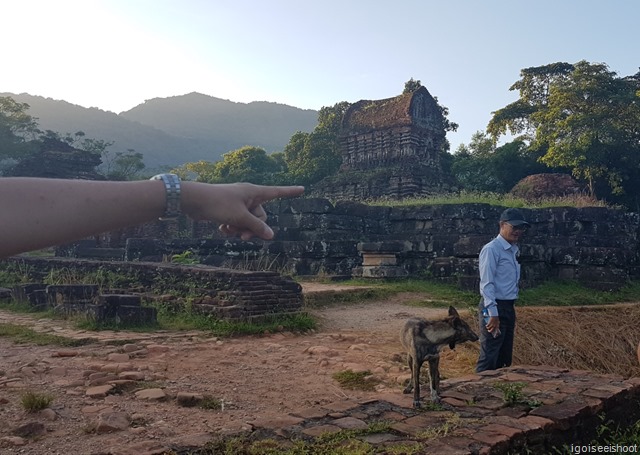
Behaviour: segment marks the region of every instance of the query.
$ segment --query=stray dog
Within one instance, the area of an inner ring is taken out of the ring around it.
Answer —
[[[454,307],[450,305],[447,319],[432,321],[416,317],[408,320],[401,332],[401,342],[408,355],[407,359],[412,375],[409,383],[403,393],[407,394],[414,390],[413,407],[420,408],[420,369],[426,359],[429,363],[430,388],[432,402],[439,402],[439,353],[442,347],[448,345],[453,350],[456,344],[468,341],[476,341],[480,338],[461,318]]]

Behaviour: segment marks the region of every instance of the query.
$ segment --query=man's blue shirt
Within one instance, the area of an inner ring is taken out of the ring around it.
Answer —
[[[496,299],[503,300],[514,300],[518,298],[518,284],[520,276],[520,265],[517,260],[518,246],[510,244],[500,234],[494,239],[482,248],[479,257],[480,287],[480,292],[483,298],[485,308],[488,310],[489,316],[498,316]]]

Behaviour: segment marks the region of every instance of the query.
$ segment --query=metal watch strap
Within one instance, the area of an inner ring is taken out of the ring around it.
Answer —
[[[178,217],[181,212],[181,208],[180,204],[181,200],[181,179],[175,174],[166,173],[164,174],[159,174],[154,176],[149,180],[162,180],[164,184],[166,193],[166,206],[164,215],[160,218],[161,220],[174,219]]]

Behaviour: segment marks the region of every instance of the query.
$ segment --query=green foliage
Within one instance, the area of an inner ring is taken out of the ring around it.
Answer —
[[[143,169],[142,154],[132,151],[111,153],[108,149],[114,142],[87,138],[82,130],[73,134],[67,133],[63,134],[49,130],[42,132],[38,127],[37,119],[27,114],[29,104],[19,103],[9,97],[0,97],[0,169],[3,175],[63,178],[100,178],[97,168],[101,164],[103,157],[107,162],[104,171],[107,178],[118,180],[127,180],[137,177],[137,173]]]
[[[375,389],[375,385],[380,382],[373,379],[370,371],[359,372],[355,372],[351,370],[346,370],[337,372],[332,375],[332,378],[338,382],[342,388],[353,390],[374,391]]]
[[[272,184],[277,183],[277,176],[283,173],[286,168],[282,154],[268,155],[265,150],[259,147],[246,146],[224,154],[221,161],[215,162],[200,161],[195,163],[188,163],[174,170],[177,174],[186,179],[195,174],[196,181],[211,183],[224,183],[247,182],[257,184]]]
[[[275,333],[284,331],[305,332],[316,327],[313,317],[306,313],[267,316],[259,320],[248,322],[227,320],[218,318],[211,314],[200,314],[193,311],[192,307],[186,305],[178,306],[174,303],[154,302],[153,306],[158,310],[157,316],[159,328],[167,330],[205,330],[216,336],[255,335],[266,333]]]
[[[48,394],[30,391],[25,391],[21,396],[21,403],[23,407],[27,412],[32,413],[40,411],[47,408],[53,401],[54,397]]]
[[[33,149],[33,145],[28,140],[34,138],[39,132],[37,125],[36,119],[27,114],[30,105],[23,103],[19,103],[10,97],[0,97],[0,162],[10,159],[20,159],[24,156],[30,154]]]
[[[52,345],[69,347],[82,346],[96,341],[88,338],[80,339],[75,339],[44,333],[37,332],[29,328],[13,324],[5,323],[0,323],[0,337],[6,337],[17,343],[23,343],[34,344],[39,346]]]
[[[100,168],[101,173],[109,180],[126,181],[139,179],[141,171],[145,168],[143,160],[143,154],[130,149],[125,152],[114,152],[105,148],[102,152],[102,164]]]
[[[488,204],[502,207],[533,208],[564,207],[606,207],[611,206],[604,201],[600,201],[589,198],[585,199],[579,195],[571,195],[563,197],[549,198],[542,198],[535,201],[531,201],[508,194],[501,194],[489,192],[473,192],[461,191],[461,192],[417,198],[408,198],[401,200],[378,200],[370,202],[369,205],[376,206],[386,206],[397,207],[427,205],[441,205],[445,204],[449,205],[470,204]]]
[[[367,435],[390,432],[390,424],[386,422],[373,422],[366,429],[356,430],[344,430],[332,433],[326,433],[309,442],[295,439],[284,443],[271,439],[252,440],[249,436],[229,437],[220,436],[208,443],[202,448],[198,450],[198,454],[203,455],[225,454],[234,455],[371,455],[379,452],[370,444],[359,439],[367,436]],[[385,447],[384,454],[390,454],[407,455],[423,453],[424,449],[420,444],[405,445]]]
[[[495,113],[487,128],[494,140],[508,131],[514,134],[523,133],[533,148],[545,151],[540,160],[550,166],[569,168],[574,176],[587,181],[593,197],[597,190],[604,196],[624,203],[629,207],[640,207],[640,143],[638,139],[638,125],[640,121],[640,73],[627,77],[620,78],[605,65],[581,61],[575,64],[559,63],[521,70],[521,79],[512,86],[510,90],[519,90],[520,99]]]
[[[494,384],[494,387],[499,390],[503,392],[503,400],[507,406],[513,406],[520,403],[524,402],[524,396],[522,390],[528,385],[523,382],[502,382]]]
[[[414,80],[413,78],[409,78],[411,79],[405,83],[403,92],[401,93],[405,94],[408,93],[412,93],[416,91],[422,87],[421,81],[419,80]]]
[[[531,151],[522,140],[516,140],[496,148],[492,139],[479,130],[473,135],[469,146],[461,144],[454,154],[452,160],[451,169],[460,187],[467,191],[506,193],[514,187],[516,183],[526,176],[537,173],[550,172],[548,167],[538,162],[539,155]]]
[[[620,302],[631,302],[640,300],[640,282],[631,282],[626,286],[615,292],[594,292],[594,290],[583,286],[575,281],[567,281],[556,280],[549,281],[535,287],[522,290],[519,295],[518,306],[534,306],[538,305],[561,306],[588,305],[598,305],[615,303]]]
[[[309,184],[317,182],[323,178],[336,173],[340,167],[341,161],[338,138],[343,117],[351,104],[346,102],[340,102],[331,107],[324,107],[319,111],[318,124],[312,133],[297,132],[292,137],[284,150],[284,160],[287,166],[286,178],[289,183],[298,184]]]
[[[182,253],[178,254],[171,255],[171,262],[174,263],[186,265],[193,264],[198,264],[199,262],[198,258],[194,257],[194,253],[191,250],[187,250]]]
[[[204,395],[202,399],[198,404],[200,408],[208,410],[221,410],[223,407],[223,402],[220,400],[210,395]]]

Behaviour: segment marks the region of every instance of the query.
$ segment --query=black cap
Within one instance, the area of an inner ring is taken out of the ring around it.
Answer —
[[[524,220],[524,216],[520,210],[515,208],[508,208],[501,213],[500,220],[506,222],[514,226],[521,226],[530,227],[530,224]]]

